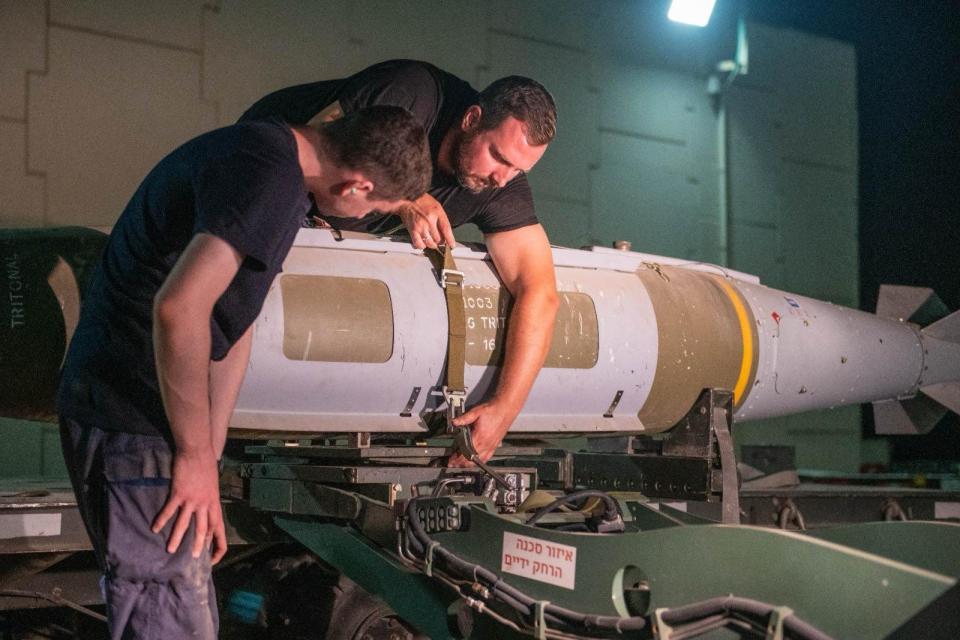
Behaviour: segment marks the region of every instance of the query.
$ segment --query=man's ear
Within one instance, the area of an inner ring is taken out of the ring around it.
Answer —
[[[364,196],[368,195],[373,190],[374,186],[371,181],[362,176],[344,181],[336,185],[334,189],[335,194],[340,197],[355,196],[359,195]]]
[[[461,125],[461,129],[464,131],[468,131],[477,127],[481,121],[482,111],[481,107],[478,105],[472,105],[467,109],[462,118]]]

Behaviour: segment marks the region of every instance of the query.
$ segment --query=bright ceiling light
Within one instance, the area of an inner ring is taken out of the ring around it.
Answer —
[[[673,21],[695,26],[702,27],[706,26],[712,13],[716,0],[672,0],[668,13],[668,18]]]

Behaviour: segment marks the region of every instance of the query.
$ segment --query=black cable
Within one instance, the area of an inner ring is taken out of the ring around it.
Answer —
[[[417,511],[417,503],[424,498],[411,498],[407,505],[407,528],[420,548],[413,551],[425,556],[427,548],[432,546],[434,559],[442,559],[448,569],[462,576],[473,579],[487,587],[498,600],[507,604],[525,616],[532,616],[537,607],[538,601],[519,590],[502,581],[498,575],[483,566],[468,562],[433,541],[425,531],[420,523]],[[544,609],[544,617],[547,622],[554,625],[577,626],[604,630],[627,631],[638,630],[646,627],[646,620],[641,617],[623,618],[616,616],[600,616],[584,614],[552,604],[545,604]],[[616,510],[616,503],[610,498],[611,503]]]
[[[597,497],[603,500],[605,507],[605,511],[603,516],[604,520],[608,521],[615,518],[620,514],[618,505],[609,495],[604,492],[596,490],[582,490],[576,492],[570,493],[555,500],[549,504],[539,509],[527,520],[526,524],[529,526],[533,525],[544,516],[554,511],[559,507],[584,498],[593,497]]]
[[[494,598],[507,605],[525,617],[531,617],[536,610],[538,601],[501,580],[499,576],[487,568],[464,560],[441,545],[433,544],[433,556],[442,560],[449,570],[464,577],[470,578],[486,587]],[[760,618],[769,617],[775,609],[774,605],[751,599],[733,596],[712,599],[663,611],[661,618],[667,624],[682,624],[700,620],[713,615],[721,614],[729,617],[734,614],[749,615]],[[548,623],[622,632],[643,629],[646,625],[646,619],[638,616],[628,618],[589,615],[548,603],[544,608],[544,617]],[[422,527],[418,517],[417,503],[424,498],[413,498],[407,502],[407,530],[411,535],[408,539],[416,543],[412,549],[423,557],[427,550],[434,542]],[[830,636],[794,615],[789,615],[783,622],[785,632],[791,637],[800,640],[833,640]],[[564,496],[569,502],[589,495],[596,495],[602,492],[583,491]],[[616,503],[603,493],[606,498],[616,507]]]
[[[674,608],[664,611],[661,615],[662,621],[670,625],[686,623],[720,613],[729,615],[733,613],[746,614],[758,617],[769,617],[776,607],[770,604],[751,599],[733,596],[725,596],[711,599],[692,604]],[[831,637],[827,635],[812,625],[795,616],[791,615],[784,619],[784,630],[792,637],[804,640],[831,640]]]

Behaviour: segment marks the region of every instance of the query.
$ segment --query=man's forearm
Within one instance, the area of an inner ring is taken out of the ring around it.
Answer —
[[[209,390],[210,396],[210,418],[214,453],[219,458],[223,450],[230,418],[233,412],[247,367],[252,344],[253,327],[252,325],[233,346],[223,360],[210,362]]]
[[[529,288],[521,288],[517,293],[508,324],[505,359],[494,395],[489,401],[476,405],[454,420],[456,426],[471,426],[474,447],[481,460],[485,461],[491,458],[507,433],[524,404],[548,352],[558,303],[557,295],[551,279],[547,279]],[[451,457],[449,464],[453,466],[467,466],[471,463],[458,454]]]
[[[521,409],[527,398],[549,350],[558,303],[556,291],[549,286],[524,290],[519,293],[514,302],[508,324],[504,362],[493,399],[502,403],[512,411],[514,417]]]
[[[549,242],[541,225],[534,225],[509,231],[486,235],[488,251],[504,284],[514,299],[507,327],[504,361],[495,392],[489,403],[495,405],[494,413],[500,415],[494,420],[483,420],[489,427],[480,426],[478,431],[495,433],[501,440],[525,403],[548,352],[559,302]]]
[[[214,306],[238,271],[243,256],[224,240],[205,233],[198,233],[189,243],[155,297],[153,308],[153,334],[158,380],[164,406],[171,428],[177,455],[188,455],[205,459],[213,455],[210,407],[210,363],[211,343],[210,322]]]
[[[212,453],[209,386],[210,341],[209,320],[204,321],[189,311],[179,314],[174,311],[157,308],[154,315],[154,342],[158,379],[165,409],[171,429],[177,452],[204,455]]]

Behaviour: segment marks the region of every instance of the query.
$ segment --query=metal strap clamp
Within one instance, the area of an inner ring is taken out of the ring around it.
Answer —
[[[794,614],[793,609],[785,606],[773,608],[770,614],[770,617],[766,631],[766,640],[784,640],[783,628],[785,619]]]
[[[452,389],[445,385],[441,389],[443,397],[447,405],[447,416],[448,428],[452,428],[452,420],[462,415],[465,411],[465,405],[467,394],[466,388],[462,389]]]
[[[436,541],[432,541],[427,547],[424,558],[425,566],[425,575],[428,577],[432,577],[432,570],[434,551],[439,545],[440,543]]]
[[[546,640],[546,633],[548,628],[545,619],[545,612],[546,606],[550,604],[549,601],[541,600],[543,601],[537,601],[534,606],[535,619],[534,623],[535,627],[535,632],[537,640]]]

